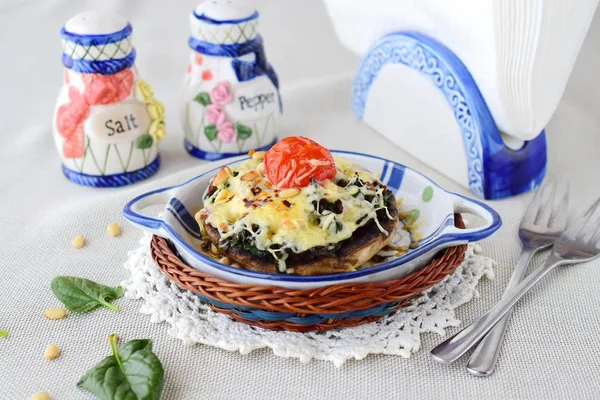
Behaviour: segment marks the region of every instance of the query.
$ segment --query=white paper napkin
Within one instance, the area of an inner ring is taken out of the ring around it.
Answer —
[[[418,32],[437,40],[453,51],[468,68],[478,85],[501,131],[524,140],[529,140],[538,135],[548,122],[556,109],[599,0],[455,0],[451,1],[433,0],[324,0],[339,38],[346,47],[361,56],[381,37],[391,32],[406,31]]]

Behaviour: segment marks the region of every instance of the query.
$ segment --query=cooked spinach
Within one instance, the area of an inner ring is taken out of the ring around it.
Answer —
[[[272,254],[264,250],[260,250],[256,247],[255,240],[251,234],[247,230],[243,230],[238,234],[233,236],[229,239],[228,243],[230,246],[240,248],[249,252],[253,255],[260,258],[270,258],[275,260]],[[259,227],[257,225],[253,225],[251,228],[254,232],[258,231]]]
[[[207,200],[208,199],[217,191],[217,187],[211,185],[205,195],[203,200]]]
[[[341,214],[343,211],[343,204],[339,199],[334,202],[329,202],[326,200],[322,199],[318,201],[313,201],[312,204],[314,208],[318,213],[322,215],[325,210],[327,210],[335,214]]]

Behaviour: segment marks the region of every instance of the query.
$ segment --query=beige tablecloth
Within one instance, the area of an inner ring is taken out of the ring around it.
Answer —
[[[410,359],[372,355],[361,361],[349,361],[340,370],[325,362],[301,363],[295,359],[278,358],[268,351],[242,355],[204,346],[188,347],[166,335],[167,325],[150,323],[149,317],[138,313],[141,302],[120,300],[121,313],[103,309],[50,322],[41,316],[46,308],[60,305],[50,292],[49,281],[55,275],[76,275],[115,285],[127,277],[122,265],[128,250],[135,248],[142,233],[127,225],[120,214],[125,201],[150,189],[182,182],[193,175],[200,162],[184,153],[178,119],[178,92],[187,60],[188,13],[195,5],[193,1],[52,1],[38,2],[13,0],[0,4],[0,207],[0,237],[2,245],[0,289],[0,328],[10,331],[9,340],[0,339],[0,399],[23,399],[37,391],[47,391],[57,400],[91,398],[74,386],[82,373],[110,353],[106,337],[114,331],[124,339],[151,338],[166,371],[163,399],[234,398],[318,399],[451,398],[471,399],[562,398],[600,398],[599,356],[600,340],[600,261],[559,269],[536,287],[517,305],[496,373],[487,379],[472,377],[464,369],[464,359],[449,367],[437,364],[429,357],[429,350],[443,339],[433,334],[424,336],[422,350]],[[169,133],[162,148],[163,167],[151,181],[120,189],[98,190],[77,186],[63,179],[51,136],[52,113],[61,80],[59,28],[73,13],[96,8],[114,9],[132,21],[139,73],[155,87],[156,96],[166,104]],[[419,169],[450,190],[469,193],[417,161],[356,120],[350,112],[350,79],[359,61],[338,44],[322,4],[316,0],[295,1],[257,1],[268,58],[280,75],[285,112],[280,135],[308,135],[329,147],[377,154]],[[598,174],[600,170],[600,84],[596,75],[600,67],[600,21],[596,17],[561,103],[548,128],[549,172],[571,182],[573,209],[580,209],[599,195]],[[515,198],[491,203],[503,217],[504,227],[492,238],[482,243],[484,253],[498,261],[497,279],[480,284],[480,296],[458,310],[458,319],[471,322],[498,301],[520,250],[516,230],[530,195]],[[53,362],[41,358],[45,345],[56,342],[64,353]],[[123,234],[118,238],[108,238],[104,232],[107,222],[122,222]],[[70,240],[77,234],[85,234],[88,244],[82,250],[71,249]]]

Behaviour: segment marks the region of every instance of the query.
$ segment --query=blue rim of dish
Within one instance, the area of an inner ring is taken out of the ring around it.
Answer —
[[[336,150],[331,150],[332,153],[353,155],[376,159],[392,163],[409,170],[421,176],[439,189],[449,194],[466,200],[483,208],[492,215],[492,222],[489,227],[470,233],[449,233],[443,234],[437,239],[431,241],[396,259],[371,267],[351,272],[313,276],[303,276],[276,274],[260,272],[232,267],[215,261],[198,251],[182,239],[169,224],[162,220],[143,216],[132,211],[131,206],[143,198],[165,191],[184,186],[196,180],[219,170],[222,166],[236,164],[242,162],[247,159],[240,159],[219,166],[193,178],[184,183],[151,191],[136,197],[128,202],[124,207],[123,212],[126,219],[144,227],[157,230],[164,229],[169,235],[169,239],[177,244],[209,266],[225,272],[249,278],[268,280],[276,282],[311,283],[333,281],[344,281],[382,272],[408,262],[431,251],[444,245],[454,243],[458,244],[481,240],[489,236],[498,230],[502,224],[499,214],[486,204],[459,194],[447,191],[429,178],[417,171],[394,161],[380,157],[357,152]]]

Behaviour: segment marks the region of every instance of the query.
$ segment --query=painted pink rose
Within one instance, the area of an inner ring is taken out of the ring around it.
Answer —
[[[223,106],[229,103],[233,100],[233,96],[231,90],[230,84],[226,81],[222,81],[215,85],[211,91],[210,96],[211,100],[213,104]]]
[[[231,142],[235,141],[236,137],[235,129],[232,123],[228,122],[224,122],[221,124],[217,125],[218,134],[217,136],[220,141],[227,143],[231,143]]]
[[[213,104],[207,106],[206,115],[206,119],[209,125],[210,124],[219,125],[224,123],[225,121],[225,116],[224,112],[222,108]]]

